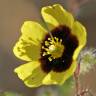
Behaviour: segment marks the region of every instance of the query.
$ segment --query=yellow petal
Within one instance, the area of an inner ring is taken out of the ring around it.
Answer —
[[[34,62],[30,62],[22,65],[16,68],[15,68],[14,72],[17,73],[18,77],[22,80],[26,79],[28,77],[32,74],[33,70],[37,68],[39,65],[40,67],[40,63],[37,61],[32,61]]]
[[[80,51],[85,45],[87,40],[86,38],[87,36],[85,27],[77,21],[75,21],[72,28],[72,34],[76,36],[79,42],[79,44],[77,48],[74,53],[73,58],[75,61],[76,59],[77,58]]]
[[[21,31],[23,35],[25,35],[33,40],[37,42],[42,42],[42,38],[43,40],[47,32],[41,25],[35,22],[31,21],[25,21],[23,25],[22,26]]]
[[[73,62],[70,67],[69,69],[64,72],[60,72],[62,73],[58,72],[59,73],[55,72],[51,71],[45,78],[43,81],[43,84],[47,85],[52,84],[57,84],[61,85],[62,84],[70,77],[74,74],[74,72],[76,69],[77,64],[76,61],[73,61]]]
[[[32,61],[34,62],[30,62],[26,64],[20,66],[15,69],[15,73],[17,73],[18,77],[22,80],[23,80],[26,86],[31,87],[37,87],[41,85],[42,85],[42,81],[46,74],[47,73],[45,73],[41,70],[40,63],[37,61]]]
[[[72,15],[64,9],[61,5],[57,4],[56,4],[52,6],[43,7],[41,11],[43,17],[45,22],[46,22],[49,29],[53,29],[55,27],[59,25],[65,25],[70,27],[71,28],[73,24],[74,19]]]
[[[26,85],[29,87],[38,87],[42,85],[43,83],[42,82],[44,78],[46,75],[46,73],[45,73],[41,70],[40,65],[39,67],[34,70],[33,69],[32,75],[25,79],[24,84],[25,82],[25,86]]]
[[[16,44],[13,49],[13,51],[15,55],[16,56],[21,59],[27,61],[38,60],[40,58],[41,44],[34,42],[36,41],[30,40],[32,39],[25,35],[22,35],[19,40]]]

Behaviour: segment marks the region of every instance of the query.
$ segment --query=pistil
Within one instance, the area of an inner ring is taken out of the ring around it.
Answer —
[[[48,58],[50,62],[51,61],[53,60],[51,59],[55,59],[61,57],[64,51],[64,45],[62,43],[62,39],[59,39],[56,37],[52,38],[48,38],[47,42],[46,40],[45,42],[45,46],[46,47],[42,46],[42,49],[46,50],[44,51],[42,56],[49,55],[49,54],[52,55]]]

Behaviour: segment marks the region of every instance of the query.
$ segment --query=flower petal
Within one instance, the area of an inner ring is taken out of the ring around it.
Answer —
[[[74,53],[73,58],[75,61],[76,59],[77,58],[80,51],[85,45],[87,40],[86,38],[87,36],[85,27],[77,21],[75,21],[72,28],[72,34],[76,36],[79,42],[79,44],[77,48]]]
[[[21,29],[22,34],[26,35],[26,36],[31,38],[33,40],[37,42],[42,42],[42,38],[43,40],[47,32],[40,24],[32,21],[25,21]]]
[[[42,81],[46,74],[47,73],[45,73],[41,70],[40,63],[38,61],[35,61],[22,65],[21,66],[16,68],[15,71],[20,79],[24,81],[25,85],[27,85],[29,87],[37,87],[41,85],[42,85]]]
[[[24,84],[25,82],[25,86],[26,85],[29,87],[38,87],[43,84],[42,82],[44,78],[46,75],[47,74],[43,72],[39,66],[38,68],[37,68],[33,71],[32,75],[25,79]]]
[[[64,9],[61,5],[57,4],[56,4],[52,6],[43,7],[41,11],[42,15],[44,19],[47,24],[48,28],[51,30],[55,27],[59,25],[65,25],[70,27],[71,29],[74,19],[72,15],[73,14],[71,14]]]
[[[77,65],[76,61],[73,61],[73,62],[69,69],[64,72],[59,73],[58,71],[58,73],[56,72],[51,71],[45,78],[43,81],[43,84],[47,85],[50,84],[57,84],[61,85],[62,84],[70,77],[71,77],[76,69],[76,65]]]
[[[15,68],[14,72],[17,73],[18,77],[22,80],[26,79],[27,77],[31,75],[34,69],[35,69],[40,65],[38,61],[32,61],[34,62],[30,62],[26,64],[24,64],[16,68]]]
[[[40,57],[41,44],[34,42],[36,41],[30,40],[32,39],[26,36],[27,35],[22,35],[19,40],[16,44],[13,49],[14,54],[19,58],[26,61],[38,60]]]
[[[47,33],[47,31],[42,27],[41,26],[41,25],[35,22],[31,21],[28,21],[24,22],[24,23],[21,29],[22,35],[21,37],[15,46],[13,50],[14,54],[19,58],[23,60],[29,61],[34,60],[36,60],[40,58],[41,43]]]

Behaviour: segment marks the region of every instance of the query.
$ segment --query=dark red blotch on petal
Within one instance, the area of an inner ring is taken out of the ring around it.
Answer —
[[[57,37],[58,39],[62,39],[62,43],[64,46],[64,51],[62,57],[54,59],[51,61],[49,61],[48,57],[51,55],[42,56],[42,55],[44,51],[45,50],[41,49],[41,60],[40,58],[41,66],[42,70],[47,73],[51,71],[52,70],[55,72],[61,72],[65,71],[70,68],[71,64],[72,64],[73,60],[72,58],[75,50],[78,46],[79,43],[77,38],[75,38],[77,37],[71,34],[71,30],[70,28],[66,26],[61,25],[57,27],[51,31],[53,37]],[[47,47],[43,44],[45,44],[45,40],[46,42],[50,36],[48,33],[43,41],[42,46],[43,46]]]

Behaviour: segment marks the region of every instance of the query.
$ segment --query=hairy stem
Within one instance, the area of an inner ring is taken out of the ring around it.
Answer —
[[[74,73],[75,84],[76,92],[76,96],[79,96],[80,92],[80,88],[79,79],[80,67],[80,63],[77,67],[76,71]]]
[[[79,79],[74,72],[75,85],[76,91],[76,96],[79,96],[80,92],[80,88]]]
[[[92,92],[88,89],[82,90],[81,90],[80,86],[81,88],[79,80],[80,68],[80,63],[77,67],[76,71],[74,73],[75,84],[76,92],[76,96],[83,96],[87,95],[90,96],[94,96]]]

